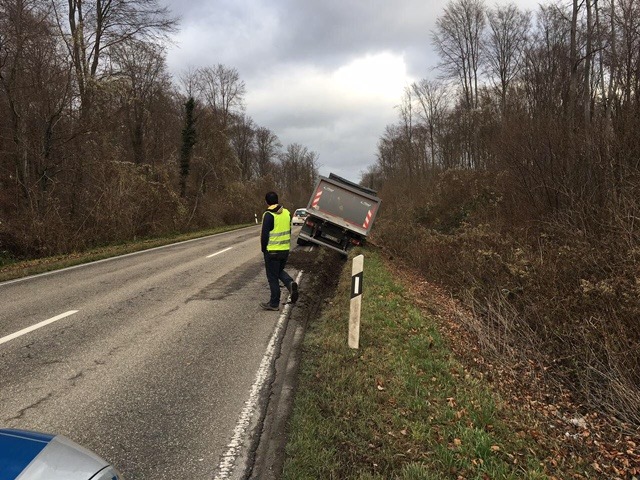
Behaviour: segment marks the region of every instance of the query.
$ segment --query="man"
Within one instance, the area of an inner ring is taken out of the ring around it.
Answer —
[[[280,288],[279,281],[281,281],[290,292],[292,304],[298,300],[298,285],[284,269],[288,259],[291,240],[291,216],[289,211],[278,203],[278,196],[275,192],[271,191],[264,196],[268,206],[262,217],[261,246],[264,257],[266,274],[270,289],[270,299],[268,303],[260,303],[261,307],[266,310],[278,311],[280,302]]]

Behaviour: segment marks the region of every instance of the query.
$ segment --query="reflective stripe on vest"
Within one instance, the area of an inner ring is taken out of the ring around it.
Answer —
[[[290,213],[287,209],[283,209],[282,213],[278,214],[270,211],[265,212],[265,214],[271,214],[274,219],[274,228],[269,233],[269,240],[267,246],[267,251],[286,251],[290,250],[291,236],[291,227],[290,223],[291,219]]]

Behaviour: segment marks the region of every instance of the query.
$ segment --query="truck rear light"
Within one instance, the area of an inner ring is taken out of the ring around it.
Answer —
[[[304,223],[310,227],[313,227],[315,225],[313,221],[309,220],[308,220]]]
[[[353,238],[350,240],[352,244],[357,246],[361,245],[361,241],[358,239]]]

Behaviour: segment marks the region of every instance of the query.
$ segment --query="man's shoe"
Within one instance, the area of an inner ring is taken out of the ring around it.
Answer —
[[[290,286],[288,290],[289,290],[291,297],[291,303],[296,303],[299,297],[298,286],[297,282],[293,281]]]
[[[262,303],[261,301],[260,306],[265,310],[276,311],[280,310],[278,306],[272,306],[268,303]]]

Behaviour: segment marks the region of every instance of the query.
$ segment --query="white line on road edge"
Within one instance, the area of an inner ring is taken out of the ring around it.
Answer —
[[[0,344],[2,344],[26,334],[45,326],[78,312],[78,310],[71,310],[41,322],[9,335],[4,337],[0,338]]]
[[[293,305],[287,302],[280,316],[260,365],[248,399],[245,403],[233,433],[232,439],[227,446],[227,451],[223,454],[216,473],[214,480],[228,480],[232,478],[234,471],[236,459],[240,456],[244,438],[251,423],[253,414],[256,413],[260,393],[270,375],[270,371],[276,352],[275,350],[281,333],[286,325],[286,320]],[[299,283],[303,273],[301,270],[296,277],[296,282]],[[241,479],[242,473],[235,476]]]
[[[57,270],[54,270],[42,273],[3,282],[0,282],[0,287],[3,286],[24,281],[38,277],[53,275],[65,271],[87,267],[87,266],[111,261],[131,256],[144,254],[150,252],[189,243],[205,240],[212,237],[225,235],[251,228],[255,228],[254,224],[250,226],[206,236],[160,246],[116,256],[81,264],[75,265]]]
[[[222,250],[207,256],[206,258],[210,258],[225,252],[232,249],[234,247],[229,247],[227,248]]]

